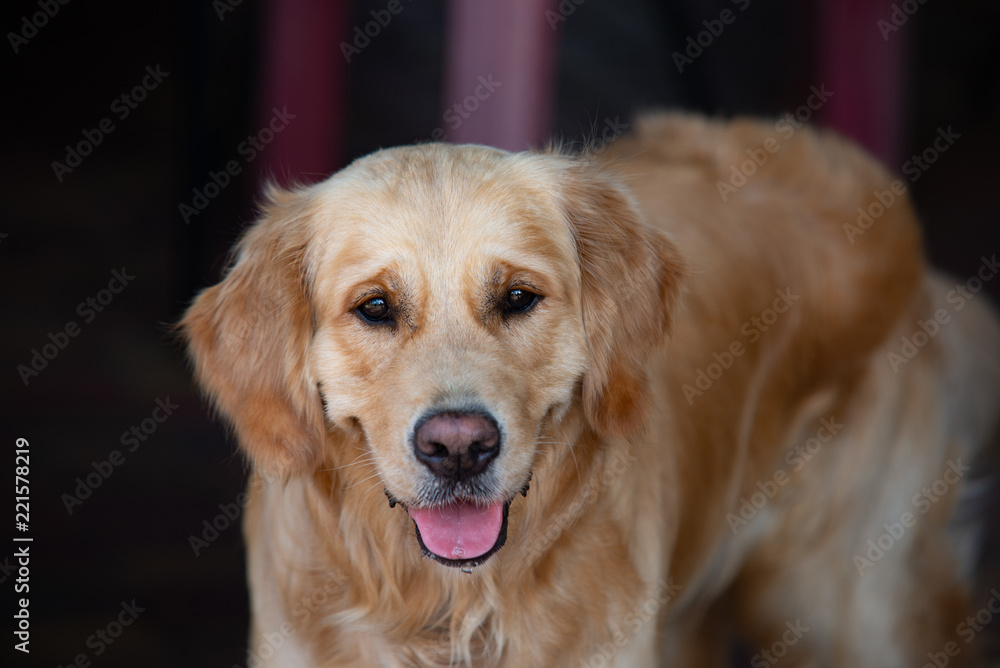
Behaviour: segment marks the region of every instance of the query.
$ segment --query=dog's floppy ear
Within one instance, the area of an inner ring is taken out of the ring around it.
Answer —
[[[568,183],[563,192],[566,215],[576,242],[581,272],[583,321],[590,353],[590,367],[583,380],[583,403],[589,420],[598,430],[615,435],[627,435],[644,423],[648,401],[647,367],[650,354],[667,332],[680,289],[683,267],[677,248],[664,236],[647,226],[627,189],[614,178],[584,161],[570,169]]]
[[[262,218],[246,232],[235,248],[235,261],[222,281],[199,294],[178,326],[186,340],[198,380],[220,413],[231,423],[239,442],[259,470],[284,478],[312,469],[320,457],[324,431],[322,404],[307,367],[308,348],[312,330],[312,315],[304,264],[307,211],[301,194],[273,189]]]

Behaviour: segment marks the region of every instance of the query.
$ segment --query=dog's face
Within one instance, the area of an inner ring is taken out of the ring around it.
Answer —
[[[326,182],[297,193],[278,193],[266,217],[244,237],[236,264],[223,283],[203,293],[183,321],[202,380],[235,427],[242,444],[259,467],[288,475],[305,472],[329,459],[330,431],[361,431],[379,484],[412,517],[423,553],[446,565],[467,567],[479,564],[504,545],[509,501],[528,486],[545,423],[559,421],[573,402],[581,402],[594,429],[623,434],[641,423],[645,388],[642,367],[646,352],[664,332],[679,273],[672,245],[643,227],[623,190],[592,168],[564,156],[507,153],[487,148],[434,145],[382,151],[358,162]],[[231,329],[247,330],[234,343]]]
[[[387,153],[362,162],[336,195],[344,203],[329,231],[331,243],[320,243],[313,291],[325,297],[316,304],[316,327],[309,364],[322,389],[328,421],[338,425],[355,421],[364,434],[385,492],[409,510],[428,554],[445,563],[464,564],[484,557],[502,544],[507,503],[528,484],[542,421],[566,409],[586,366],[575,243],[554,198],[528,181],[523,171],[492,167],[499,154],[484,149],[451,156]]]

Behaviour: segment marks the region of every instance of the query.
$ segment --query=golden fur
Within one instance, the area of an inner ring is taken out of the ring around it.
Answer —
[[[273,191],[260,221],[244,234],[225,280],[198,296],[182,323],[200,382],[229,422],[255,470],[245,525],[252,595],[251,666],[725,666],[728,637],[738,633],[752,652],[782,644],[785,665],[915,667],[950,641],[969,606],[969,583],[958,567],[969,559],[945,533],[965,479],[919,514],[910,499],[948,471],[950,461],[969,462],[993,433],[1000,382],[1000,327],[981,297],[958,310],[945,299],[950,282],[926,268],[915,214],[903,196],[854,239],[844,230],[893,178],[858,149],[828,134],[802,129],[723,202],[718,183],[774,134],[763,123],[660,115],[643,118],[635,134],[592,156],[569,156],[556,151],[514,154],[483,147],[433,144],[379,151],[317,185],[290,192]],[[408,513],[385,502],[419,503],[424,472],[408,446],[414,422],[426,409],[471,400],[487,406],[504,428],[504,446],[494,465],[493,497],[511,501],[506,546],[469,573],[422,558]],[[941,307],[952,316],[912,359],[892,364],[888,355]],[[514,285],[528,285],[545,297],[531,313],[508,322],[490,306]],[[908,509],[918,518],[869,569],[854,558]],[[362,323],[354,308],[377,292],[398,306],[399,320],[391,329]],[[789,454],[807,442],[810,460]],[[513,499],[531,476],[530,492]]]

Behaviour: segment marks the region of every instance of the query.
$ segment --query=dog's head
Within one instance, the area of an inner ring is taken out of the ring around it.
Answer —
[[[429,145],[382,151],[360,160],[325,182],[296,192],[273,191],[262,219],[242,237],[226,279],[198,296],[182,323],[200,380],[229,421],[256,468],[288,478],[336,461],[337,431],[361,433],[379,486],[410,513],[424,554],[442,563],[466,567],[480,563],[504,545],[509,502],[526,488],[539,453],[538,438],[547,422],[558,422],[577,401],[593,430],[608,434],[625,435],[642,424],[647,398],[644,362],[667,328],[681,273],[675,249],[665,238],[647,228],[621,184],[585,160],[556,154],[510,154],[487,147]]]

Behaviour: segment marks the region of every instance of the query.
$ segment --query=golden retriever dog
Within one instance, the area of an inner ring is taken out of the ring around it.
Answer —
[[[554,149],[514,154],[487,147],[429,144],[378,151],[316,185],[271,193],[259,221],[244,233],[225,278],[198,296],[181,323],[200,383],[231,427],[254,469],[244,525],[252,603],[249,666],[727,666],[735,637],[753,666],[903,667],[971,664],[975,653],[966,621],[984,592],[972,584],[979,520],[955,521],[975,485],[969,469],[994,436],[1000,390],[1000,325],[978,289],[997,272],[996,255],[984,256],[977,276],[951,279],[926,267],[916,218],[902,183],[847,141],[806,128],[777,134],[773,124],[661,114],[639,120],[635,134],[580,156]]]

